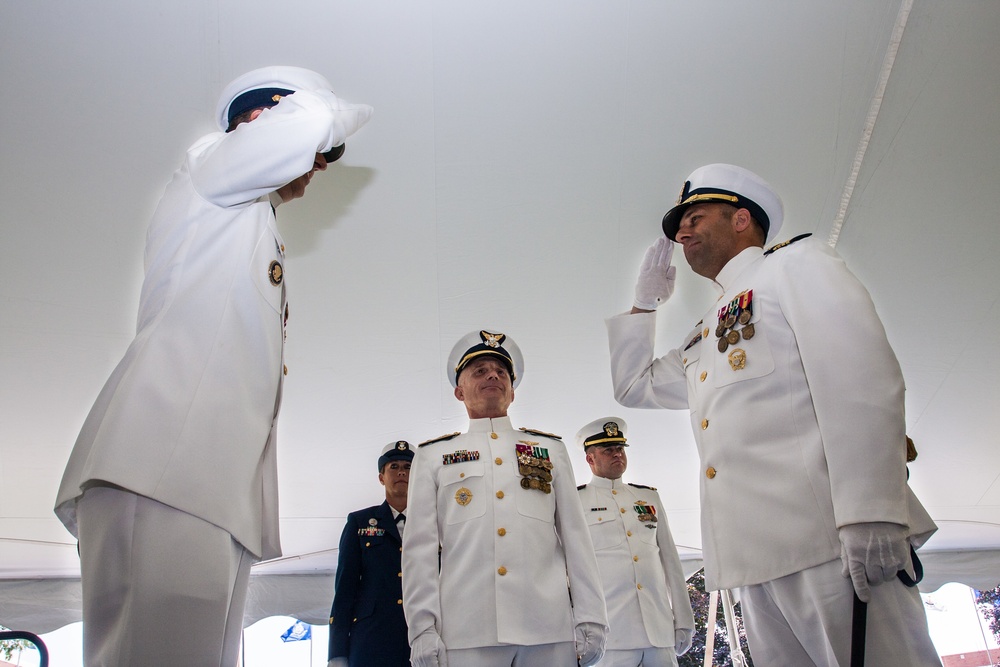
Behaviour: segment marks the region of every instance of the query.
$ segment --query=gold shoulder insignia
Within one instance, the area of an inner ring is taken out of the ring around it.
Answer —
[[[431,439],[418,444],[418,447],[422,447],[426,445],[432,444],[437,442],[449,440],[461,434],[460,432],[454,432],[452,433],[443,435],[436,438]]]
[[[653,491],[657,491],[658,490],[654,487],[643,485],[633,483],[629,482],[628,485],[636,488],[645,489]]]
[[[777,243],[764,252],[765,256],[773,253],[778,250],[798,241],[813,235],[810,233],[806,233],[794,237],[783,242]]]
[[[561,440],[561,436],[550,433],[524,427],[521,427],[519,430],[526,433],[539,436],[546,437],[557,440]]]

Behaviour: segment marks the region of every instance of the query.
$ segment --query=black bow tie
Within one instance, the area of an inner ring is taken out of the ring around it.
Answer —
[[[398,523],[401,521],[405,521],[406,518],[404,513],[400,513],[395,519],[395,522]]]

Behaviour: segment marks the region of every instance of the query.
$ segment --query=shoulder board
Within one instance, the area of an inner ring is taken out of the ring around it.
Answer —
[[[428,440],[418,444],[418,447],[422,447],[426,445],[432,444],[437,442],[449,440],[461,434],[460,432],[454,432],[449,434],[443,435],[433,439]]]
[[[773,253],[778,250],[798,241],[813,235],[810,233],[805,233],[774,245],[764,252],[765,256]]]
[[[654,491],[658,490],[654,487],[643,485],[631,483],[626,483],[630,486],[637,488],[650,490]]]
[[[587,484],[586,483],[578,486],[577,485],[577,489],[578,491],[583,489],[586,488]]]
[[[550,433],[528,428],[522,427],[519,430],[523,432],[544,437],[553,438],[551,439],[561,440],[561,436]]]

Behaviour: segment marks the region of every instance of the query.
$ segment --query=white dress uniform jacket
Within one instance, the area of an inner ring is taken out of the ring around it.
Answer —
[[[579,489],[579,496],[591,535],[603,586],[610,627],[607,650],[623,650],[652,647],[663,648],[674,647],[676,628],[694,629],[693,613],[680,560],[659,495],[655,490],[595,476],[589,483]]]
[[[574,625],[587,621],[607,627],[607,616],[594,553],[577,494],[574,473],[564,444],[556,438],[513,429],[508,417],[471,420],[468,433],[422,445],[416,451],[410,474],[407,523],[403,541],[403,604],[411,641],[433,627],[449,650],[500,645],[534,645],[574,641]],[[551,493],[522,487],[516,447],[519,443],[546,449],[552,465]]]
[[[909,526],[913,544],[920,546],[937,527],[906,485],[904,387],[901,370],[868,293],[830,246],[810,238],[766,254],[759,248],[748,248],[728,262],[715,280],[724,292],[679,348],[654,359],[655,313],[616,316],[607,320],[615,396],[621,404],[632,407],[688,408],[703,468],[700,484],[703,548],[707,586],[715,590],[766,582],[840,557],[838,527],[857,522],[891,522]],[[751,289],[753,333],[720,353],[716,333],[719,311]]]
[[[75,502],[91,482],[111,483],[206,520],[230,532],[248,551],[263,559],[280,556],[276,479],[275,428],[283,376],[284,298],[284,250],[268,194],[312,169],[315,155],[343,142],[344,132],[335,110],[336,97],[325,91],[299,91],[228,134],[217,131],[196,141],[164,193],[148,229],[136,336],[104,387],[83,426],[67,466],[56,501],[56,514],[76,536]]]

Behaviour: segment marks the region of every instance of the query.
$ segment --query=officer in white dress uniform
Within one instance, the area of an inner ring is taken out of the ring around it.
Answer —
[[[416,667],[493,667],[517,665],[554,667],[594,664],[603,654],[608,620],[595,557],[576,490],[576,482],[566,448],[556,435],[511,426],[507,411],[523,373],[523,359],[515,342],[505,334],[482,330],[471,333],[454,345],[447,370],[456,398],[464,403],[470,419],[469,429],[420,444],[411,467],[408,505],[412,510],[403,539],[403,604],[409,632],[412,664]]]
[[[627,468],[627,425],[620,417],[603,417],[582,427],[576,435],[576,441],[583,449],[593,474],[590,482],[577,488],[590,531],[602,580],[610,627],[605,655],[599,664],[603,667],[677,667],[677,657],[690,649],[694,627],[693,613],[680,560],[659,495],[655,488],[623,482],[622,477]]]
[[[691,173],[676,204],[663,218],[663,237],[650,248],[641,267],[633,311],[607,320],[615,397],[628,407],[688,409],[703,468],[701,479],[702,536],[707,587],[714,589],[739,588],[751,652],[757,665],[846,665],[850,657],[853,595],[868,601],[867,650],[868,665],[939,665],[917,589],[901,584],[896,572],[911,565],[911,545],[919,547],[936,528],[906,483],[906,447],[902,373],[868,293],[827,243],[797,239],[764,252],[762,246],[776,235],[784,217],[780,198],[766,182],[741,167],[714,163]],[[677,349],[654,358],[655,307],[670,296],[674,284],[673,241],[681,245],[692,270],[716,283],[720,296]]]
[[[285,320],[284,247],[275,224],[275,206],[302,195],[311,178],[343,153],[345,139],[367,122],[372,108],[339,100],[324,76],[298,67],[266,67],[240,76],[224,89],[217,108],[218,131],[195,141],[163,194],[148,229],[136,335],[87,417],[69,460],[56,500],[56,514],[79,540],[83,594],[84,648],[86,665],[236,665],[250,563],[280,556],[276,481],[275,430],[282,385]]]

